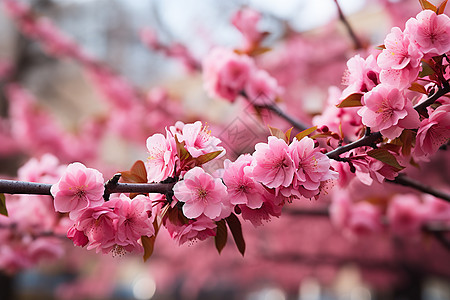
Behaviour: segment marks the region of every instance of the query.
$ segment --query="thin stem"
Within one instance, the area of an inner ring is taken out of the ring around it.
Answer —
[[[434,196],[444,200],[448,202],[450,202],[450,195],[443,192],[432,187],[423,184],[410,178],[405,176],[404,174],[399,174],[395,179],[391,180],[385,180],[388,182],[397,184],[408,187],[411,187],[424,193],[426,193]]]
[[[372,132],[358,140],[343,146],[341,146],[325,154],[331,159],[337,160],[341,160],[343,159],[338,156],[341,154],[349,151],[356,148],[364,146],[370,146],[377,143],[377,142],[382,140],[382,136],[380,132]]]
[[[336,4],[340,20],[344,25],[354,44],[355,49],[362,49],[364,48],[363,45],[359,39],[356,35],[353,29],[349,23],[342,10],[338,2],[338,0],[334,0],[334,1]]]
[[[414,108],[419,114],[427,116],[426,107],[427,107],[431,105],[439,98],[450,92],[450,87],[448,84],[441,88],[439,87],[437,92],[432,95],[426,100],[414,106]]]
[[[296,129],[300,131],[302,131],[308,128],[310,128],[292,116],[282,110],[277,106],[274,104],[269,104],[267,105],[254,105],[255,108],[260,108],[269,110],[275,113],[279,116],[287,121]]]

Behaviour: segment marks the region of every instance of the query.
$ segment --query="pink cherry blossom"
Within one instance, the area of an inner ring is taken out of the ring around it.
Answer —
[[[289,146],[289,153],[296,167],[293,186],[295,188],[300,186],[309,191],[314,191],[314,194],[317,194],[321,182],[324,181],[338,178],[338,174],[330,169],[330,159],[325,154],[321,153],[319,148],[314,148],[314,140],[308,137],[305,137],[299,141],[295,138]]]
[[[178,226],[169,222],[166,223],[166,226],[171,238],[178,242],[179,245],[189,242],[201,241],[211,236],[215,236],[216,232],[215,230],[217,226],[214,221],[207,217],[203,215],[193,220],[189,220],[189,223]]]
[[[364,95],[362,101],[364,105],[357,113],[362,117],[362,123],[375,131],[380,131],[385,136],[391,139],[398,137],[405,128],[410,129],[419,127],[419,118],[418,114],[413,108],[412,104],[404,95],[401,91],[395,88],[391,88],[382,84],[376,87],[371,91]]]
[[[19,180],[35,182],[49,183],[53,183],[58,180],[62,175],[66,167],[60,164],[58,158],[51,154],[46,153],[40,159],[32,158],[18,170],[18,176]]]
[[[74,245],[76,246],[83,247],[87,245],[89,240],[88,239],[84,232],[77,229],[75,225],[72,225],[67,232],[67,237],[71,240],[72,240]]]
[[[59,181],[51,187],[51,192],[54,198],[54,206],[56,211],[61,212],[69,212],[72,219],[81,212],[87,208],[102,205],[103,201],[104,185],[103,175],[98,171],[91,168],[86,168],[82,163],[72,163],[67,168],[65,172]]]
[[[450,18],[445,14],[438,15],[434,12],[430,10],[423,10],[414,18],[409,19],[406,23],[406,27],[405,31],[412,37],[422,52],[432,56],[441,55],[450,51]]]
[[[252,173],[253,178],[258,181],[271,188],[277,188],[281,186],[287,187],[291,184],[294,178],[295,167],[294,162],[289,154],[289,147],[284,140],[278,138],[273,136],[268,136],[268,143],[259,143],[255,145],[255,151],[253,154],[254,159]]]
[[[152,208],[150,199],[143,195],[138,195],[132,200],[124,194],[119,195],[121,196],[110,197],[109,205],[114,208],[114,212],[118,215],[116,241],[117,244],[125,248],[129,252],[139,251],[142,247],[137,241],[143,236],[150,236],[154,235],[155,231],[152,223],[154,218],[151,213]]]
[[[276,79],[271,76],[264,70],[254,70],[251,74],[247,83],[245,87],[245,92],[249,101],[254,105],[265,105],[274,103],[275,100],[280,91],[280,88],[277,83]]]
[[[235,13],[232,17],[231,22],[243,35],[245,39],[244,51],[249,50],[257,44],[261,40],[264,35],[259,29],[258,31],[257,25],[260,21],[261,15],[258,11],[253,10],[249,8],[243,8]]]
[[[416,137],[416,143],[414,151],[414,155],[417,157],[427,157],[432,154],[436,153],[440,146],[448,142],[450,138],[450,103],[445,105],[441,105],[430,114],[429,118],[425,118],[421,123]]]
[[[255,66],[253,60],[249,57],[245,55],[239,55],[235,53],[230,49],[220,48],[214,48],[203,61],[203,72],[204,86],[210,97],[220,97],[228,100],[234,102],[241,92],[243,91],[252,70]]]
[[[379,78],[380,68],[378,65],[376,60],[372,54],[365,59],[364,59],[358,54],[349,59],[347,63],[347,69],[344,75],[342,83],[349,86],[343,91],[343,99],[353,93],[364,93],[370,91],[374,87],[379,84]]]
[[[346,232],[351,238],[355,238],[362,237],[379,232],[380,232],[382,228],[381,223],[381,212],[379,208],[367,202],[358,202],[351,207],[351,212],[348,220],[346,226]]]
[[[389,222],[390,228],[393,233],[404,237],[409,235],[418,233],[422,225],[424,220],[423,209],[423,205],[417,196],[412,194],[406,194],[402,195],[397,195],[391,198],[388,208],[387,213],[387,217]]]
[[[196,121],[195,123],[183,124],[177,121],[178,127],[172,127],[173,132],[172,133],[177,136],[179,142],[185,142],[185,147],[188,152],[194,157],[198,157],[201,155],[209,153],[216,151],[223,151],[218,157],[225,155],[225,149],[219,145],[221,142],[221,140],[211,135],[211,132],[206,125],[203,125],[201,121]],[[181,134],[178,132],[181,131]]]
[[[241,211],[241,215],[243,219],[249,221],[256,227],[263,225],[263,222],[269,222],[273,216],[278,218],[281,214],[281,212],[283,205],[283,201],[281,196],[276,196],[265,192],[264,197],[264,201],[261,207],[254,209],[250,208],[246,205],[237,205]]]
[[[215,178],[208,174],[200,167],[196,167],[185,173],[183,180],[176,183],[173,189],[175,198],[179,201],[184,202],[183,208],[183,212],[186,217],[191,219],[196,218],[203,214],[212,219],[216,218],[221,214],[222,206],[221,201],[227,197],[227,193],[226,186],[222,183],[221,179]]]
[[[82,212],[83,213],[78,216],[76,230],[83,231],[88,240],[87,249],[96,249],[96,252],[108,253],[112,251],[120,250],[116,242],[117,229],[117,225],[119,217],[113,210],[113,206],[108,202],[104,202],[102,206],[90,207]]]
[[[228,194],[231,204],[235,205],[239,204],[243,204],[252,209],[260,208],[264,201],[263,195],[265,190],[261,184],[253,179],[250,175],[247,167],[251,165],[253,158],[251,155],[248,154],[239,156],[237,160],[234,162],[227,160],[224,163],[225,170],[223,176],[223,180],[227,188]]]
[[[175,140],[168,131],[166,138],[161,134],[155,134],[148,138],[146,144],[147,144],[148,156],[145,164],[147,172],[147,178],[149,182],[159,182],[173,175],[175,170],[176,154],[176,149]]]

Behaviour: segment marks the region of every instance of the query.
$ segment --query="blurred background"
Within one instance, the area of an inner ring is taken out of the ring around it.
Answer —
[[[223,141],[230,160],[242,153],[253,151],[255,144],[267,138],[267,124],[285,129],[290,126],[275,116],[269,116],[263,121],[243,102],[230,103],[221,99],[211,99],[204,92],[200,67],[202,59],[214,45],[239,49],[243,41],[242,34],[229,22],[234,13],[243,7],[249,7],[261,12],[260,30],[270,32],[262,45],[272,50],[257,57],[257,64],[274,76],[283,88],[283,101],[278,105],[306,123],[321,112],[328,97],[330,85],[341,88],[347,60],[355,54],[367,55],[373,46],[380,45],[392,26],[404,27],[404,22],[421,10],[418,0],[340,0],[339,5],[363,45],[355,45],[339,17],[336,3],[332,0],[238,0],[224,1],[202,0],[16,0],[30,6],[32,18],[50,20],[55,27],[47,26],[46,36],[54,48],[45,47],[33,31],[29,16],[21,26],[16,22],[21,9],[11,9],[11,1],[0,1],[0,106],[1,121],[0,172],[5,178],[16,178],[20,167],[31,158],[51,153],[63,163],[81,161],[111,176],[117,171],[129,169],[133,162],[146,157],[145,138],[180,120],[184,122],[207,121],[213,134]],[[418,299],[437,300],[450,299],[450,247],[429,235],[405,241],[381,233],[356,239],[348,239],[330,223],[327,210],[329,203],[326,199],[295,204],[279,218],[257,228],[247,223],[242,224],[247,247],[245,257],[241,256],[231,241],[220,255],[215,251],[213,240],[178,247],[165,231],[157,237],[155,254],[145,264],[140,257],[112,257],[73,247],[70,241],[62,239],[63,254],[60,258],[40,261],[32,267],[5,268],[0,277],[0,299],[175,299],[320,300]],[[447,164],[434,175],[448,183],[450,165],[448,155],[435,160]],[[69,37],[66,49],[54,27]],[[146,104],[131,109],[133,101]],[[6,250],[0,250],[0,256],[6,257]],[[54,142],[62,136],[61,144]]]

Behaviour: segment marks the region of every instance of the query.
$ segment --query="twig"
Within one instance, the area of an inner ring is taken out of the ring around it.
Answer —
[[[282,110],[277,106],[274,104],[268,104],[266,105],[254,105],[255,108],[260,109],[266,109],[271,111],[275,113],[279,116],[284,119],[288,122],[296,129],[300,131],[302,131],[310,127],[304,124],[292,116]]]
[[[353,41],[356,50],[357,49],[362,49],[364,48],[363,45],[359,39],[356,35],[348,21],[343,13],[341,8],[338,2],[338,0],[334,0],[334,1],[336,4],[340,20],[344,25],[348,33]]]
[[[407,177],[403,174],[399,174],[395,179],[391,180],[385,180],[388,182],[397,184],[408,187],[411,187],[424,193],[426,193],[434,196],[444,200],[448,202],[450,202],[450,195],[443,192],[432,187],[423,184],[408,177]]]

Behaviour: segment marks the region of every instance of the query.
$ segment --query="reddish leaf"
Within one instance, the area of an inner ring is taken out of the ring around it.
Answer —
[[[8,214],[6,206],[6,199],[4,194],[2,192],[0,195],[0,214],[6,216],[8,216]]]
[[[293,127],[292,127],[288,129],[285,133],[286,142],[289,144],[290,140]]]
[[[422,69],[419,74],[420,79],[421,78],[432,75],[435,73],[434,69],[432,68],[428,62],[422,61]]]
[[[385,45],[384,44],[382,45],[377,46],[374,48],[378,50],[382,50],[386,49]]]
[[[412,130],[404,130],[401,135],[400,138],[402,142],[402,149],[401,151],[403,156],[408,156],[411,154],[411,150],[413,142],[415,138],[414,133]]]
[[[448,0],[446,0],[442,2],[437,8],[436,14],[437,12],[438,16],[439,14],[443,14]]]
[[[231,214],[230,216],[225,219],[232,234],[233,238],[240,253],[244,256],[245,250],[246,244],[245,246],[245,241],[243,237],[242,229],[241,224],[239,220],[235,214]]]
[[[282,139],[286,141],[285,138],[285,133],[281,130],[280,129],[269,126],[269,130],[272,136],[274,136],[280,139]]]
[[[414,84],[413,82],[410,88],[409,86],[409,90],[415,91],[423,94],[428,94],[426,90],[423,85],[422,85],[418,83],[414,82]]]
[[[389,152],[388,150],[384,149],[374,149],[367,152],[367,155],[376,159],[386,164],[391,166],[397,171],[404,169],[404,167],[400,165],[394,155]]]
[[[436,12],[437,12],[437,8],[433,4],[426,0],[419,0],[420,5],[421,5],[423,10],[424,10],[428,9],[433,11]]]
[[[317,126],[315,126],[304,130],[296,135],[296,139],[299,141],[306,136],[307,136],[312,133],[317,129]]]
[[[355,107],[362,106],[361,101],[361,99],[363,95],[362,93],[353,93],[340,102],[336,107],[340,108],[351,107]]]
[[[223,219],[217,222],[216,221],[217,226],[217,230],[215,238],[215,244],[216,248],[220,254],[227,242],[228,235],[225,220],[223,220]]]
[[[144,253],[143,258],[145,263],[149,258],[150,258],[153,253],[154,249],[154,245],[156,240],[156,237],[159,231],[160,226],[157,221],[156,218],[153,223],[154,229],[155,229],[155,233],[154,235],[150,237],[146,236],[141,236],[141,241],[144,249]]]

